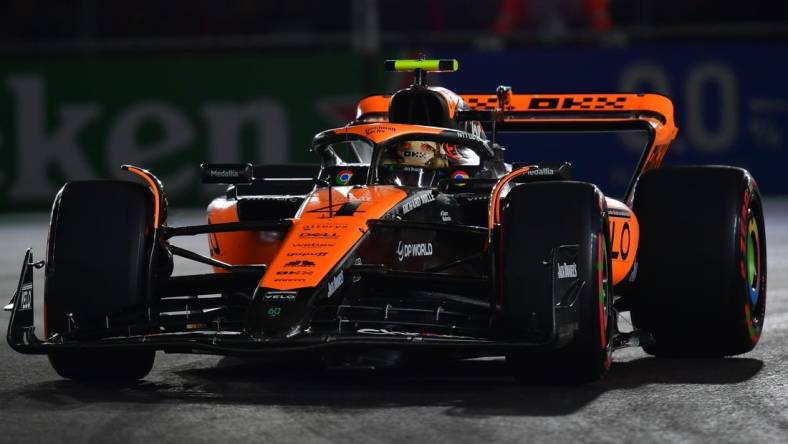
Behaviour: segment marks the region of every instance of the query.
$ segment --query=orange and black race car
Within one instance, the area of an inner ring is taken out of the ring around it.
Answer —
[[[157,351],[247,356],[316,357],[330,361],[393,363],[404,357],[444,356],[456,359],[505,355],[516,377],[526,381],[573,384],[600,379],[610,366],[614,349],[641,345],[648,354],[675,356],[720,356],[744,353],[756,346],[763,326],[766,294],[765,233],[761,199],[754,179],[744,169],[718,166],[659,168],[677,132],[670,99],[654,94],[516,94],[504,85],[491,94],[459,94],[426,84],[428,72],[457,70],[456,60],[403,60],[386,62],[387,69],[415,73],[413,85],[394,94],[362,98],[355,121],[341,128],[320,132],[312,143],[321,165],[203,165],[203,182],[228,184],[226,195],[211,201],[206,226],[168,226],[165,188],[149,171],[124,165],[147,184],[122,181],[69,181],[55,197],[45,261],[35,262],[29,250],[25,256],[19,285],[8,308],[12,313],[7,339],[21,353],[47,354],[55,370],[66,378],[131,380],[146,376]],[[595,184],[571,180],[572,164],[507,164],[495,135],[505,132],[602,132],[634,130],[646,132],[649,140],[622,200],[605,197]],[[45,267],[45,340],[34,335],[32,282],[34,269]],[[210,257],[170,244],[173,237],[209,234]],[[173,275],[173,255],[213,266],[213,274]],[[618,328],[619,313],[630,311],[634,329]]]

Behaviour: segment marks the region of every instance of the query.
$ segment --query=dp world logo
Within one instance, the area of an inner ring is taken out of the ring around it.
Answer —
[[[433,252],[433,247],[432,243],[424,243],[406,244],[400,241],[397,248],[396,253],[399,261],[401,262],[410,257],[417,257],[432,256]]]

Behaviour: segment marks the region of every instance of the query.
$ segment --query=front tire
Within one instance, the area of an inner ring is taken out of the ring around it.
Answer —
[[[573,385],[591,382],[601,379],[610,367],[612,350],[610,340],[613,330],[612,288],[605,201],[600,191],[591,184],[576,182],[553,182],[522,185],[512,190],[504,202],[501,227],[504,313],[508,319],[509,331],[520,329],[534,309],[532,300],[537,297],[550,305],[549,310],[573,310],[577,324],[571,340],[565,344],[551,344],[557,348],[546,350],[520,350],[509,353],[506,357],[517,379],[530,384]],[[551,256],[551,251],[561,245],[578,245],[576,264],[578,282],[583,283],[579,293],[570,307],[556,309],[552,296],[552,276],[543,261]],[[539,329],[546,330],[546,324]]]
[[[155,358],[155,351],[151,350],[119,351],[106,351],[97,350],[88,351],[53,353],[48,356],[52,367],[61,377],[78,381],[93,382],[125,383],[141,379],[148,375],[152,368]]]
[[[45,325],[47,338],[57,334],[68,335],[75,327],[84,338],[95,339],[104,337],[109,317],[122,311],[144,306],[146,299],[148,265],[152,239],[153,204],[150,191],[142,185],[123,181],[82,181],[67,183],[57,196],[53,208],[47,252],[45,292]],[[58,352],[50,355],[50,362],[58,374],[66,378],[81,380],[134,380],[144,377],[152,368],[155,351],[95,351]]]

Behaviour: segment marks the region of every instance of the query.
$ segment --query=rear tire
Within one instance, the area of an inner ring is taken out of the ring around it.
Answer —
[[[142,185],[123,181],[85,181],[67,183],[57,196],[53,208],[47,252],[45,295],[46,336],[68,333],[75,325],[80,333],[90,338],[101,338],[106,327],[107,316],[146,304],[148,264],[151,245],[153,204],[150,191]],[[57,373],[66,378],[85,380],[130,380],[142,378],[151,370],[155,351],[97,351],[62,352],[50,355],[50,362]]]
[[[502,259],[504,311],[509,331],[520,329],[533,311],[554,310],[551,269],[543,264],[543,260],[551,258],[551,251],[561,245],[579,245],[576,263],[577,280],[585,283],[571,307],[557,310],[572,310],[576,315],[577,328],[567,344],[551,344],[557,348],[546,350],[518,350],[507,355],[507,360],[519,382],[534,384],[573,385],[591,382],[601,379],[610,367],[612,348],[610,344],[613,327],[611,267],[603,195],[594,185],[577,182],[552,182],[522,185],[512,190],[506,198],[502,213]],[[550,305],[539,310],[535,305],[535,298]],[[553,326],[541,325],[540,330],[547,330]]]
[[[631,290],[633,323],[653,335],[656,343],[644,347],[645,352],[659,356],[690,357],[713,357],[742,354],[752,350],[759,340],[763,326],[766,300],[766,253],[765,230],[761,199],[756,183],[746,170],[729,167],[683,167],[654,170],[643,175],[637,185],[633,207],[640,224],[640,240],[637,275]],[[679,315],[683,322],[675,321]]]

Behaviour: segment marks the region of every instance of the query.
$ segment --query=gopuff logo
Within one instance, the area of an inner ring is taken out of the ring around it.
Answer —
[[[397,248],[396,253],[399,261],[401,262],[407,258],[412,257],[416,257],[433,256],[433,248],[432,243],[428,243],[406,244],[400,241]]]

